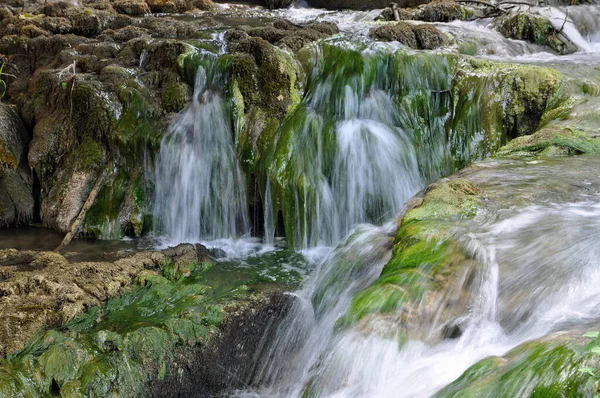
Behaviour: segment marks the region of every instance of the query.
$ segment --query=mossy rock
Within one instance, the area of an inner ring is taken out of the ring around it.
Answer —
[[[479,198],[481,191],[478,187],[466,180],[454,179],[449,181],[432,185],[428,188],[421,205],[407,212],[402,221],[421,220],[444,219],[456,217],[464,217],[469,218],[474,217],[478,208]]]
[[[441,292],[451,284],[460,268],[474,264],[472,258],[464,252],[448,232],[446,225],[450,220],[474,218],[482,191],[469,181],[456,179],[437,183],[428,188],[421,203],[406,212],[396,236],[392,256],[379,277],[372,285],[354,296],[347,312],[338,322],[339,327],[348,327],[368,316],[381,315],[386,316],[391,315],[403,324],[414,322],[414,317],[418,317],[425,324],[429,314],[416,314],[417,307],[427,295],[427,300],[435,300],[435,292]],[[455,314],[445,313],[447,322],[460,312],[459,308]],[[469,304],[465,300],[464,307]]]
[[[583,132],[573,128],[557,126],[549,126],[531,135],[516,138],[500,149],[495,155],[497,157],[515,157],[519,158],[524,157],[550,157],[564,155],[595,154],[600,154],[600,139],[591,137]]]
[[[187,84],[183,83],[174,82],[169,84],[163,89],[162,96],[162,104],[165,111],[170,112],[178,112],[184,109],[187,104],[190,100],[191,95],[190,92],[190,88]]]
[[[520,40],[525,40],[533,43],[550,47],[559,54],[567,54],[576,51],[577,48],[562,38],[560,34],[547,19],[541,16],[522,12],[507,15],[499,19],[496,23],[498,31],[509,38]]]
[[[586,387],[588,376],[578,370],[585,366],[597,367],[598,362],[582,352],[582,348],[561,337],[543,339],[522,344],[501,357],[491,357],[481,360],[464,372],[462,376],[433,396],[437,398],[473,396],[485,398],[506,398],[518,396],[535,398],[550,397],[576,397],[591,396],[592,391]]]
[[[369,33],[370,36],[378,40],[385,41],[397,41],[411,48],[418,48],[417,40],[411,24],[404,22],[399,22],[395,24],[388,24],[378,27],[372,29]]]

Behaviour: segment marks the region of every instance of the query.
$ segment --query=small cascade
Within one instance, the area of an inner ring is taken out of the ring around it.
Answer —
[[[390,257],[394,226],[375,227],[370,225],[360,225],[323,260],[317,272],[305,288],[294,294],[296,299],[293,306],[277,331],[276,338],[262,355],[255,373],[254,384],[269,385],[259,396],[265,397],[300,396],[305,383],[312,377],[311,368],[320,357],[326,353],[335,336],[334,327],[340,315],[346,311],[354,295],[375,280]],[[252,396],[252,393],[237,392],[236,396]]]
[[[432,180],[445,173],[449,166],[447,155],[445,122],[449,116],[449,88],[451,76],[446,58],[431,56],[410,56],[385,52],[358,51],[337,46],[323,45],[314,54],[314,69],[304,99],[282,123],[275,141],[272,156],[267,158],[273,203],[278,203],[283,213],[287,239],[297,247],[335,244],[356,224],[367,222],[380,224],[396,215],[408,199]],[[274,212],[275,208],[265,209],[265,213]]]
[[[546,17],[553,27],[560,32],[581,51],[588,52],[592,51],[593,49],[589,42],[583,37],[575,23],[569,17],[568,13],[561,10],[562,9],[552,7],[539,8],[538,13],[542,16]]]
[[[347,270],[335,258],[346,253],[344,244],[325,261],[326,265],[310,287],[300,293],[292,320],[279,330],[274,347],[281,351],[269,355],[273,361],[265,368],[269,385],[261,396],[376,397],[430,397],[458,377],[471,365],[487,356],[500,355],[527,341],[572,328],[590,327],[600,321],[600,301],[596,291],[600,278],[600,234],[600,204],[591,202],[530,207],[507,219],[470,227],[474,232],[459,231],[463,247],[478,262],[469,271],[473,276],[460,282],[472,293],[472,303],[460,319],[460,334],[451,338],[429,341],[425,336],[439,333],[440,325],[433,322],[430,333],[412,333],[377,317],[337,334],[333,332],[336,321],[347,306],[348,295],[374,278],[382,263],[367,257],[375,253],[366,248],[354,258],[366,260],[375,264],[373,274],[353,267],[361,261],[353,261]],[[519,386],[519,396],[529,396],[532,388],[525,379]],[[449,302],[437,303],[442,312]]]
[[[155,169],[156,181],[156,193],[155,216],[158,234],[176,242],[196,242],[202,239],[213,239],[239,236],[248,232],[249,227],[244,176],[239,167],[234,148],[231,111],[223,92],[227,80],[226,69],[214,54],[205,52],[196,73],[192,103],[172,126],[162,142]]]

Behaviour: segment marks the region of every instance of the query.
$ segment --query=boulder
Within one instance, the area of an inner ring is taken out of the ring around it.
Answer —
[[[381,41],[396,41],[412,48],[418,48],[417,40],[411,24],[404,22],[399,22],[395,24],[389,24],[374,28],[370,32],[370,36]]]
[[[431,24],[421,24],[414,26],[413,31],[415,35],[418,47],[421,49],[434,49],[442,47],[448,46],[449,42],[447,36],[433,25]]]
[[[554,28],[548,19],[541,16],[524,12],[520,12],[507,15],[497,20],[496,25],[496,29],[505,36],[509,38],[528,41],[532,43],[547,46],[560,54],[568,54],[577,51],[577,47],[572,44],[568,39]]]

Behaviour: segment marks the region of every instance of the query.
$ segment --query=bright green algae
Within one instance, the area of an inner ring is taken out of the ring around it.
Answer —
[[[534,341],[522,344],[501,357],[489,357],[478,362],[465,371],[462,376],[436,394],[435,398],[448,397],[459,397],[506,398],[519,396],[535,398],[570,398],[591,396],[592,390],[585,386],[588,376],[578,371],[582,366],[597,365],[598,361],[583,353],[582,348],[576,344],[566,343],[557,336],[556,341],[548,340]]]

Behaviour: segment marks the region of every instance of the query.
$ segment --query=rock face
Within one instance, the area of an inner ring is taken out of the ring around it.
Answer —
[[[0,225],[38,217],[47,226],[66,233],[93,189],[103,175],[105,181],[83,224],[82,233],[93,237],[116,238],[126,235],[138,236],[151,230],[151,187],[144,175],[144,159],[152,162],[171,115],[183,109],[191,97],[191,89],[180,76],[179,56],[194,49],[189,44],[174,39],[193,36],[201,29],[212,25],[212,19],[199,18],[189,21],[172,20],[168,17],[132,19],[129,15],[146,14],[145,2],[116,1],[89,4],[89,8],[77,7],[65,2],[53,2],[43,6],[28,4],[27,18],[4,12],[0,27],[0,54],[6,54],[4,70],[8,87],[6,96],[32,135],[23,134],[19,146],[12,145],[9,149],[11,162],[0,163],[5,180],[2,184],[11,188],[0,192],[0,205],[5,216],[0,215]],[[39,214],[33,214],[34,201],[25,197],[32,189],[32,176],[40,184],[35,193],[39,203]],[[181,2],[182,7],[200,7],[211,2]],[[18,195],[20,208],[16,209],[13,202]],[[2,121],[9,115],[2,109]]]
[[[0,227],[17,223],[30,222],[34,217],[34,201],[32,189],[32,180],[27,161],[27,148],[30,138],[14,107],[0,103]]]

